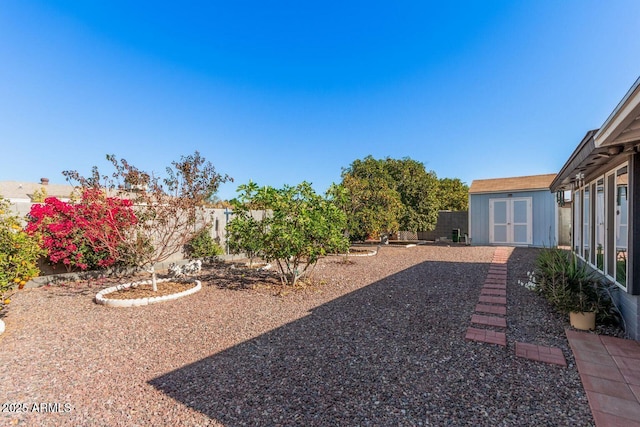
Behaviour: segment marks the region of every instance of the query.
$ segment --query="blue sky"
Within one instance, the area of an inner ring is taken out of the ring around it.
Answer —
[[[440,178],[459,178],[468,184],[477,179],[558,172],[588,129],[599,127],[640,74],[640,2],[635,0],[431,1],[188,1],[175,2],[3,0],[0,7],[0,180],[38,181],[41,176],[63,184],[62,170],[75,169],[87,174],[93,164],[106,170],[105,154],[112,153],[145,170],[161,173],[170,162],[198,150],[221,171],[236,179],[220,188],[220,198],[233,198],[237,185],[253,180],[262,185],[282,186],[308,180],[320,192],[339,180],[342,168],[365,156],[402,158],[408,156],[423,163]]]

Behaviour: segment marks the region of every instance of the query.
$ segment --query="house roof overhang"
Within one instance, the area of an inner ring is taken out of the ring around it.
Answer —
[[[552,192],[570,189],[572,184],[577,180],[586,178],[609,163],[614,163],[622,156],[639,150],[640,144],[640,77],[623,98],[605,122],[600,129],[589,131],[567,161],[550,186]]]
[[[576,175],[583,173],[589,168],[594,167],[598,167],[607,162],[608,158],[605,147],[596,149],[595,145],[594,136],[597,133],[598,129],[588,131],[550,185],[550,189],[552,192],[569,189],[572,182],[576,180]]]
[[[618,146],[640,141],[640,78],[638,78],[634,84],[617,106],[594,137],[596,147],[609,146]]]

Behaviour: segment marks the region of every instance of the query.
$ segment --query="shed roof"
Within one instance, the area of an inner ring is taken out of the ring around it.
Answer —
[[[501,192],[524,191],[549,190],[549,186],[556,176],[556,174],[545,174],[539,175],[490,179],[474,180],[471,185],[469,191],[470,194],[479,193],[492,193]]]

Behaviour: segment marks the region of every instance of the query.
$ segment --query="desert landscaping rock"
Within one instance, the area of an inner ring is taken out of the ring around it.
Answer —
[[[96,289],[80,283],[20,291],[15,295],[5,318],[8,330],[0,338],[0,381],[4,402],[25,403],[27,411],[0,414],[0,424],[34,426],[427,426],[431,425],[518,426],[594,425],[589,406],[564,331],[569,322],[554,313],[543,299],[518,284],[532,267],[537,249],[509,248],[506,347],[465,340],[465,335],[496,248],[422,245],[406,250],[381,248],[377,256],[356,258],[345,264],[340,257],[323,258],[315,270],[314,284],[283,293],[273,272],[239,272],[220,266],[205,266],[199,277],[203,288],[196,296],[119,311],[92,302]],[[516,341],[561,348],[567,362],[567,368],[531,361],[515,356]],[[58,403],[50,412],[33,412],[31,404],[43,402]]]

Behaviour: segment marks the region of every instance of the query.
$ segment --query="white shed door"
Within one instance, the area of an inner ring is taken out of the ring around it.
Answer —
[[[532,198],[503,198],[501,199],[489,199],[490,234],[489,239],[491,244],[508,244],[523,245],[532,243]]]

